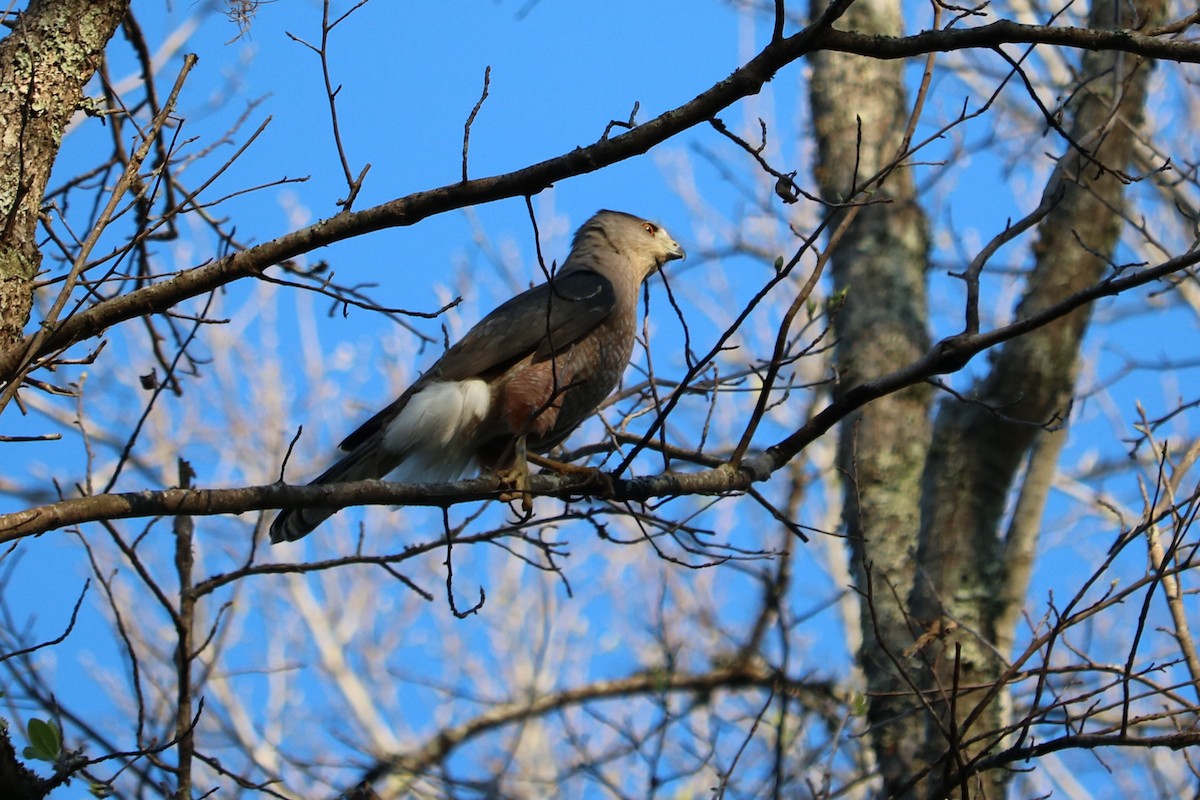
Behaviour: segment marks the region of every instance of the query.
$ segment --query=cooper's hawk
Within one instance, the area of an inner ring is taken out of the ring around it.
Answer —
[[[499,475],[523,489],[528,473],[525,451],[546,452],[566,438],[616,386],[631,357],[637,321],[637,298],[643,280],[669,260],[685,258],[683,249],[659,225],[622,212],[599,211],[577,231],[570,254],[556,275],[548,282],[516,296],[487,315],[395,401],[347,437],[339,447],[349,453],[312,482],[331,483],[389,476],[400,482],[423,483],[457,480],[474,464]],[[337,509],[310,508],[282,511],[270,527],[271,542],[301,539]]]

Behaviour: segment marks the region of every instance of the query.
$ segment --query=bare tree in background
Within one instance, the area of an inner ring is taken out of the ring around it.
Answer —
[[[256,245],[241,239],[230,202],[264,186],[215,189],[254,158],[256,106],[217,142],[192,142],[182,134],[195,58],[156,59],[130,3],[37,0],[6,12],[0,51],[0,464],[0,569],[7,588],[49,557],[87,566],[88,580],[67,592],[68,621],[21,619],[9,589],[0,587],[0,651],[6,724],[0,727],[0,795],[38,799],[73,781],[119,796],[436,797],[1081,797],[1105,781],[1119,797],[1196,793],[1200,662],[1193,639],[1196,484],[1194,341],[1180,339],[1156,362],[1129,336],[1155,337],[1154,315],[1196,323],[1197,202],[1196,13],[1159,3],[907,8],[882,0],[742,9],[772,35],[734,74],[650,121],[612,122],[595,143],[492,178],[470,177],[471,125],[489,97],[467,98],[461,181],[360,208],[369,172],[346,152],[338,123],[343,97],[332,75],[340,24],[372,7],[325,8],[318,39],[292,38],[321,65],[343,190],[327,217]],[[692,261],[650,292],[641,352],[617,395],[556,456],[600,471],[534,476],[535,516],[507,517],[492,477],[427,487],[370,482],[313,488],[285,484],[320,461],[312,444],[348,431],[317,408],[338,405],[353,420],[366,390],[362,364],[388,362],[391,391],[412,381],[412,351],[437,348],[476,320],[487,299],[450,291],[429,309],[393,308],[352,274],[315,261],[317,249],[466,209],[478,235],[464,273],[519,289],[565,249],[568,226],[539,192],[657,149],[693,217]],[[296,548],[266,548],[263,524],[278,507],[355,506]],[[80,625],[110,640],[91,689],[110,714],[56,679],[53,658],[75,658]],[[324,304],[388,323],[382,342],[325,349],[316,338]],[[68,126],[106,126],[111,146],[78,176],[49,182]],[[965,232],[951,213],[963,192],[1008,194],[1021,213]],[[802,82],[799,129],[754,104],[770,81]],[[474,210],[505,198],[527,209],[529,227],[498,238]],[[1094,535],[1069,545],[1069,567],[1031,595],[1044,555],[1077,529]],[[1005,166],[994,186],[954,185],[976,152]],[[1069,436],[1112,419],[1111,443],[1066,459]],[[1125,353],[1118,381],[1097,373],[1096,347]],[[139,63],[138,81],[119,82],[111,65],[118,47]],[[706,168],[723,181],[723,196],[697,190],[689,176]],[[289,408],[285,388],[301,371],[310,407]],[[223,9],[244,32],[259,4],[227,3]]]

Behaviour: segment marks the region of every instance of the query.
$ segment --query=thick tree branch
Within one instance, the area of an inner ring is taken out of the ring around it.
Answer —
[[[1200,62],[1200,44],[1164,40],[1133,32],[1027,26],[1003,21],[983,28],[931,32],[909,37],[879,37],[840,32],[829,27],[851,3],[844,1],[833,4],[817,22],[793,36],[769,43],[757,56],[723,80],[685,104],[623,134],[510,173],[458,183],[416,193],[362,211],[344,212],[301,229],[182,273],[176,277],[98,304],[62,322],[53,329],[34,355],[40,357],[96,335],[119,322],[164,311],[181,302],[237,280],[258,274],[271,266],[323,246],[382,229],[412,225],[427,217],[478,204],[536,193],[560,180],[592,172],[641,154],[713,116],[740,99],[758,93],[779,69],[817,50],[826,49],[891,59],[923,55],[932,51],[995,47],[1007,43],[1044,43],[1092,49],[1107,48],[1187,62]],[[10,380],[28,340],[0,353],[0,380]]]
[[[496,729],[515,724],[586,703],[600,700],[685,693],[708,695],[716,691],[754,687],[783,689],[791,696],[811,696],[817,703],[823,703],[833,694],[834,686],[817,681],[797,681],[748,663],[697,674],[662,672],[651,672],[552,693],[523,702],[498,705],[464,723],[443,731],[417,749],[380,760],[364,772],[359,785],[374,783],[388,774],[401,773],[417,777],[424,775],[459,747],[471,740]]]
[[[1107,30],[1090,28],[1026,25],[1007,20],[1000,20],[985,26],[927,31],[912,36],[896,37],[874,36],[832,29],[819,35],[817,45],[820,49],[843,52],[881,59],[897,59],[922,56],[935,51],[946,52],[969,49],[990,49],[1007,44],[1042,44],[1096,51],[1123,52],[1151,58],[1169,60],[1180,63],[1200,63],[1200,44],[1191,41],[1168,38],[1171,33],[1169,27],[1142,32],[1126,29]]]
[[[755,482],[765,480],[848,414],[874,400],[939,375],[959,370],[978,353],[1043,326],[1099,298],[1116,295],[1200,263],[1200,252],[1194,252],[1141,271],[1102,282],[1032,316],[986,333],[953,335],[934,344],[923,357],[904,368],[849,389],[792,434],[758,454],[745,458],[738,469],[726,464],[692,473],[669,472],[625,480],[603,474],[531,475],[531,494],[566,499],[583,496],[602,497],[616,501],[640,502],[655,498],[691,495],[716,495],[745,491]],[[0,545],[27,536],[92,521],[183,514],[197,515],[232,514],[285,507],[341,507],[372,504],[446,507],[455,504],[498,498],[502,485],[492,477],[441,484],[409,485],[370,480],[338,484],[293,487],[282,483],[226,489],[169,490],[99,495],[69,499],[0,516]]]
[[[558,181],[598,170],[645,152],[685,130],[704,121],[743,97],[758,93],[779,69],[810,51],[819,37],[850,3],[839,0],[811,27],[785,40],[773,43],[733,74],[684,105],[626,133],[510,173],[452,184],[400,198],[359,212],[343,212],[302,229],[184,272],[176,277],[106,301],[63,321],[48,334],[34,355],[42,356],[96,335],[119,322],[167,310],[178,303],[323,246],[381,229],[412,225],[432,215],[500,199],[535,194]],[[22,350],[32,343],[28,340],[0,353],[0,381],[12,378]]]

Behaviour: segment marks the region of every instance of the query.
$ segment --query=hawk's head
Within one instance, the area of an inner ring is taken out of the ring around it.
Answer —
[[[584,255],[589,268],[613,278],[618,277],[615,271],[633,272],[632,277],[639,283],[669,260],[686,258],[684,250],[665,229],[655,223],[624,212],[601,210],[579,229],[575,237],[572,255]]]

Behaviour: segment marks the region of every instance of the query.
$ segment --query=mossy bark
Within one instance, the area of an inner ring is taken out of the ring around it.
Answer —
[[[994,736],[970,739],[1003,728],[1005,702],[997,695],[963,728],[985,688],[995,684],[1003,665],[995,647],[1009,645],[1028,574],[1032,546],[1005,547],[1005,511],[1018,475],[1041,439],[1055,435],[1039,426],[1065,418],[1076,379],[1078,354],[1090,319],[1087,308],[1011,342],[993,355],[990,370],[971,394],[981,402],[968,404],[950,397],[939,405],[933,425],[928,391],[917,388],[874,402],[842,425],[840,466],[846,478],[845,518],[859,590],[872,590],[862,605],[863,648],[860,656],[869,694],[868,719],[884,797],[1004,796],[1008,775],[998,770],[963,781],[955,772],[986,748],[1000,746]],[[1128,165],[1144,104],[1150,63],[1125,53],[1089,52],[1083,60],[1078,90],[1066,110],[1068,133],[1088,154],[1067,146],[1052,182],[1054,207],[1040,225],[1030,276],[1017,314],[1025,317],[1099,281],[1108,271],[1122,225],[1123,181],[1114,172]],[[910,176],[902,166],[862,200],[868,201],[833,251],[832,275],[837,288],[847,293],[845,306],[835,321],[839,378],[842,391],[912,362],[927,350],[925,276],[928,265],[927,221],[916,201]],[[902,69],[895,63],[824,52],[813,58],[810,97],[818,144],[817,177],[826,200],[841,201],[896,155],[911,111]],[[882,36],[902,34],[900,4],[892,0],[861,0],[839,22],[839,27]],[[1096,0],[1091,15],[1092,27],[1129,27],[1162,18],[1163,4],[1157,0],[1119,7],[1110,0]],[[1052,470],[1030,469],[1029,480],[1048,480]]]
[[[37,235],[42,199],[67,125],[82,101],[84,87],[99,67],[104,49],[126,13],[129,0],[34,0],[16,18],[7,37],[0,41],[0,354],[20,342],[33,305],[34,281],[41,263]],[[51,783],[41,780],[21,764],[6,733],[0,736],[0,798],[35,798],[47,795]]]
[[[37,230],[42,198],[68,122],[80,106],[84,88],[101,63],[103,51],[127,10],[129,0],[33,0],[26,11],[18,15],[9,35],[0,42],[0,352],[20,341],[24,326],[28,323],[33,301],[33,283],[41,262],[37,241]]]
[[[832,252],[831,272],[837,290],[845,293],[846,301],[834,321],[839,392],[909,365],[928,350],[926,282],[929,249],[926,217],[918,203],[910,169],[900,165],[883,181],[852,197],[869,179],[892,164],[902,147],[911,104],[898,63],[828,52],[814,56],[810,96],[818,159],[815,171],[823,196],[827,201],[864,203]],[[920,748],[904,726],[891,723],[912,708],[907,685],[887,654],[898,654],[913,642],[902,601],[914,580],[913,550],[919,528],[920,484],[930,437],[930,392],[920,385],[873,402],[841,424],[839,466],[846,480],[844,513],[853,572],[860,590],[874,589],[863,606],[861,662],[871,699],[868,710],[876,759],[888,785],[903,783]],[[899,4],[888,0],[865,0],[855,3],[838,24],[843,28],[879,35],[901,35],[903,26]]]
[[[940,404],[923,490],[923,523],[916,556],[924,577],[913,586],[909,605],[915,618],[923,621],[954,620],[957,630],[927,647],[923,656],[932,667],[928,686],[982,687],[973,692],[961,692],[950,720],[948,698],[941,698],[942,720],[929,719],[923,739],[925,763],[947,765],[954,747],[940,730],[952,729],[964,742],[1004,725],[1003,703],[993,700],[966,730],[963,723],[1004,668],[996,646],[1012,642],[1018,616],[1011,604],[1023,602],[1024,587],[1014,591],[1012,575],[1027,575],[1033,546],[1009,547],[1005,540],[1005,516],[1016,480],[1033,453],[1066,423],[1077,377],[1079,352],[1092,314],[1088,306],[1013,341],[992,355],[989,372],[971,393],[979,402],[970,404],[948,398]],[[1059,162],[1046,190],[1054,205],[1039,226],[1032,269],[1016,314],[1019,319],[1051,306],[1111,275],[1111,262],[1123,224],[1122,211],[1126,182],[1119,174],[1131,161],[1145,102],[1151,62],[1124,53],[1099,51],[1084,55],[1078,86],[1065,114],[1068,134],[1087,154],[1070,146]],[[1106,0],[1096,0],[1090,12],[1090,27],[1132,27],[1163,20],[1166,5],[1158,0],[1124,5]],[[1003,774],[971,783],[980,796],[1002,796]],[[1048,480],[1045,469],[1030,469],[1025,480]],[[961,754],[974,757],[973,747],[964,747]]]

